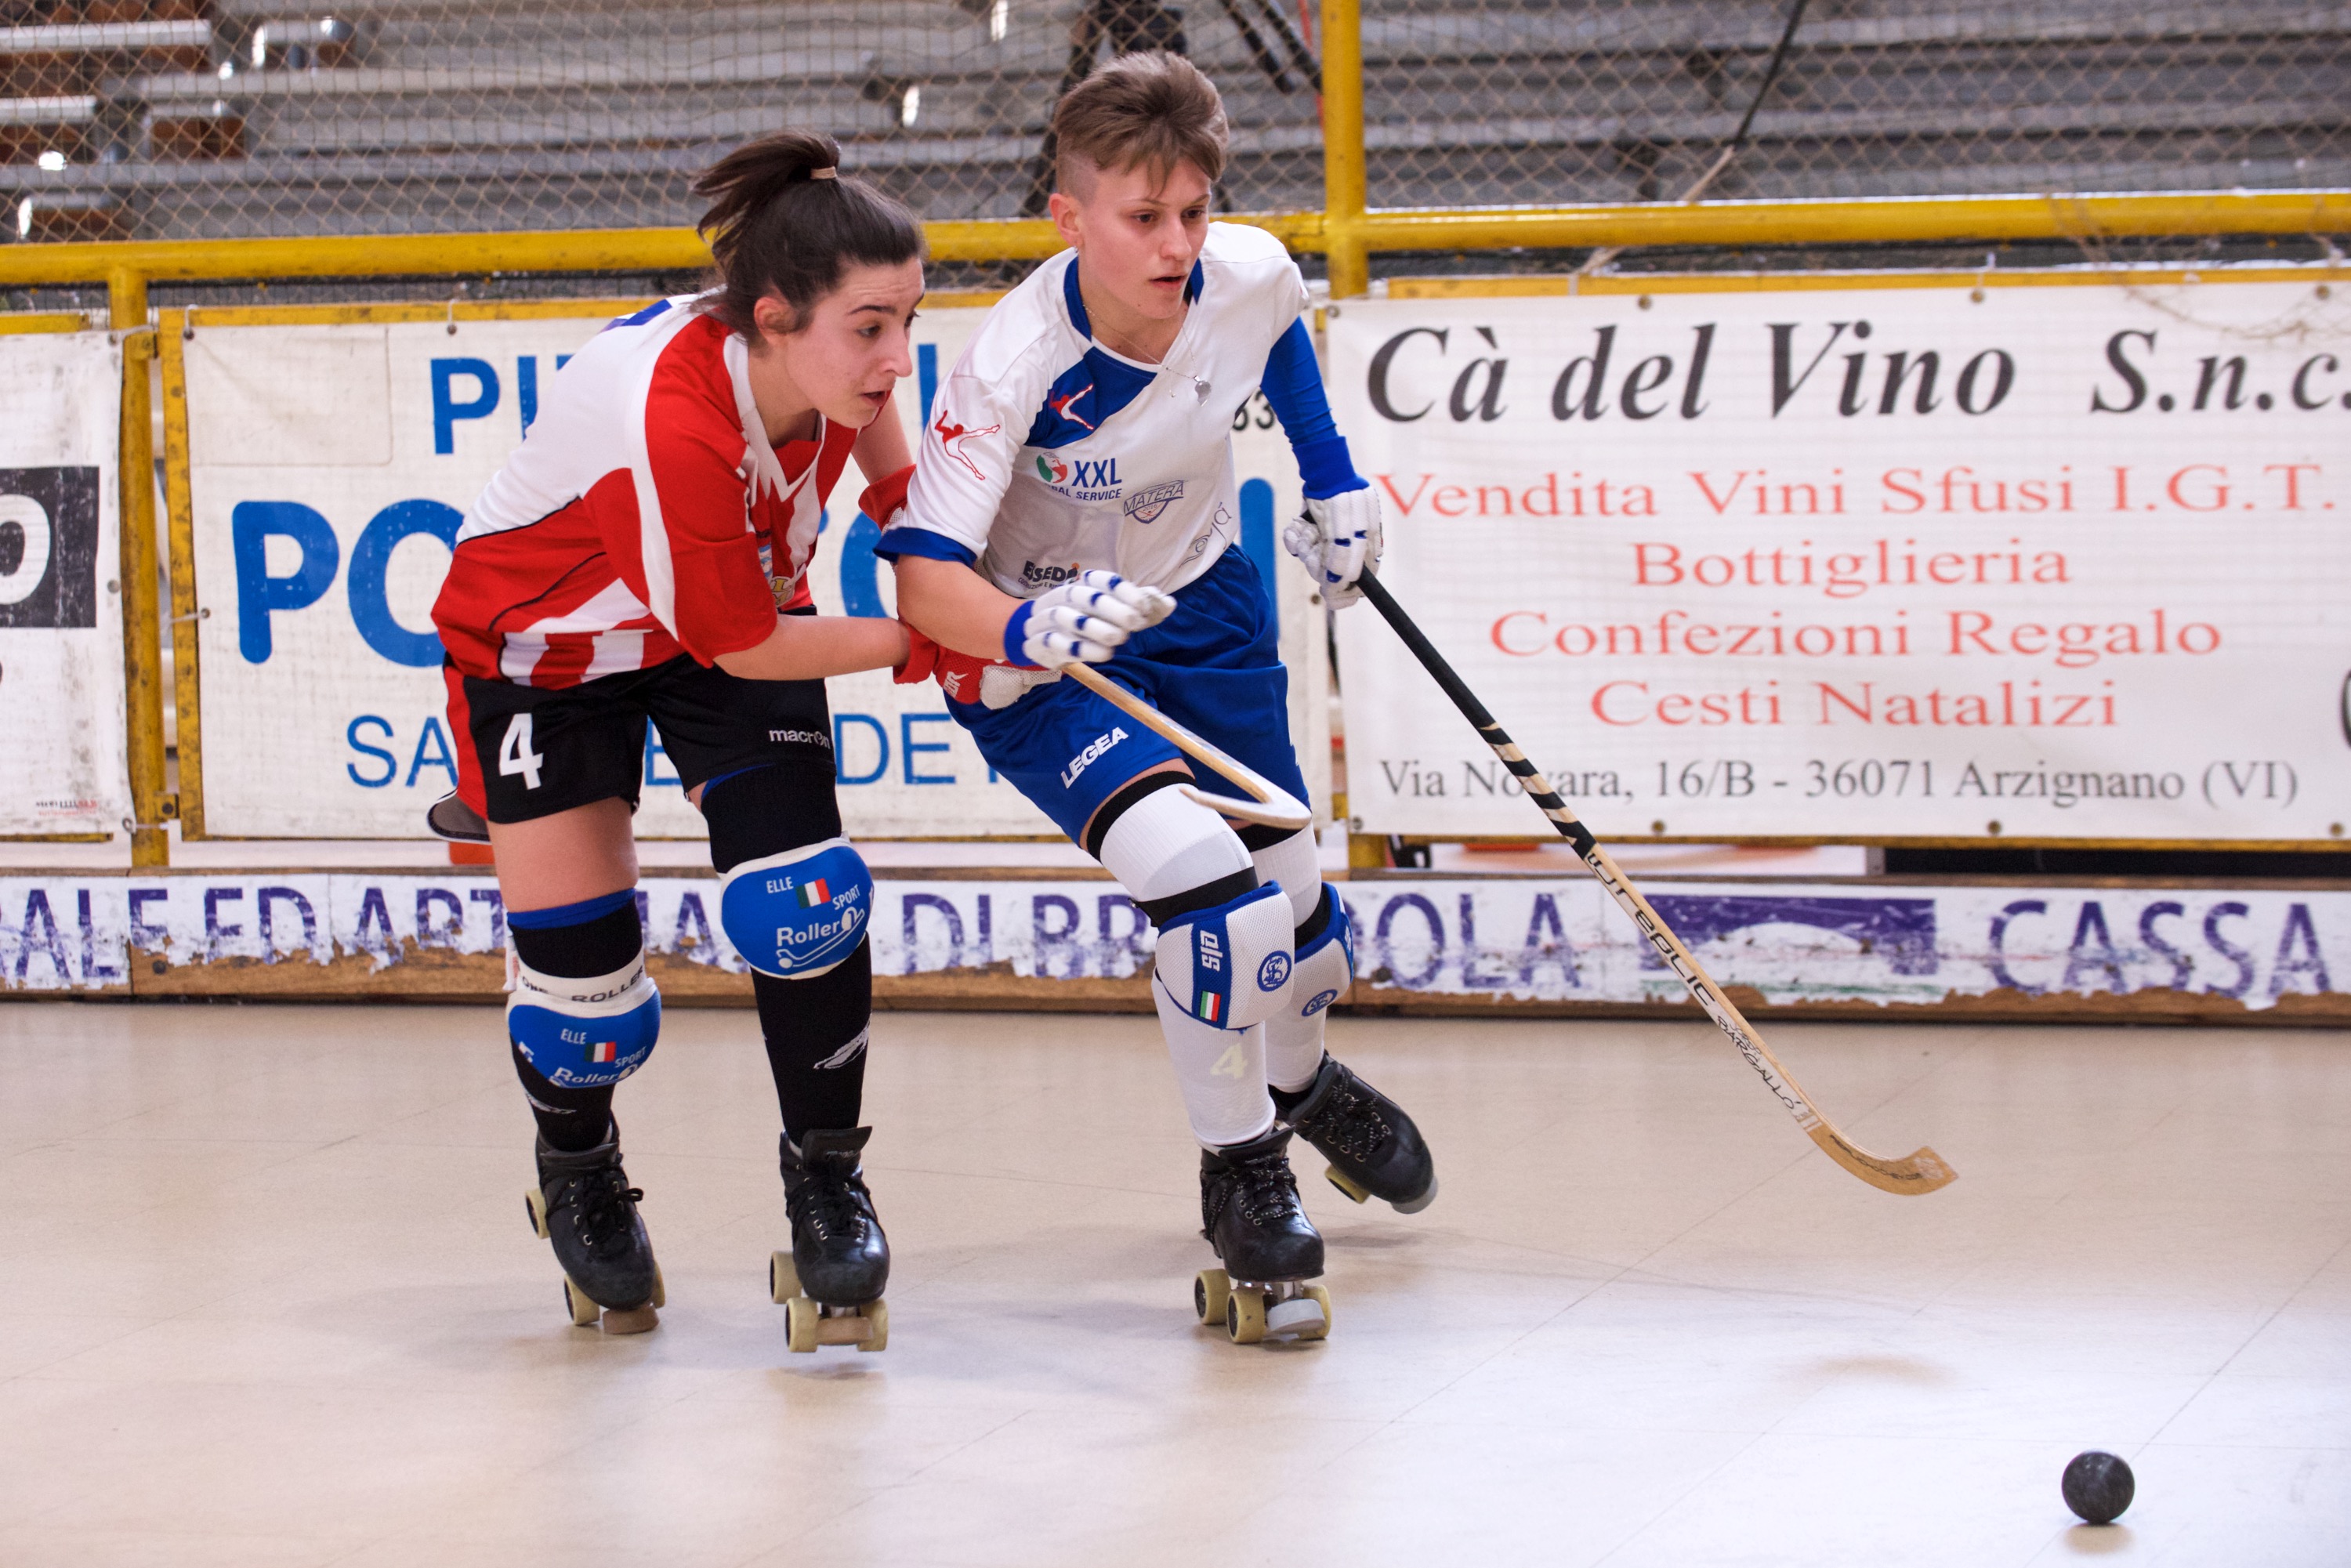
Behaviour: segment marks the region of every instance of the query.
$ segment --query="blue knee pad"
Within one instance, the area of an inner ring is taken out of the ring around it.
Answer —
[[[874,899],[871,873],[861,855],[845,839],[839,837],[737,865],[723,877],[719,918],[725,934],[751,968],[782,978],[805,978],[823,974],[847,959],[863,938]]]
[[[507,1010],[510,1037],[534,1069],[552,1083],[571,1089],[615,1085],[643,1063],[657,1041],[661,1015],[660,995],[640,953],[632,965],[606,976],[580,978],[545,976],[520,963]]]
[[[1355,973],[1351,925],[1345,906],[1332,885],[1325,882],[1320,890],[1325,923],[1317,936],[1300,946],[1295,953],[1291,1001],[1299,1016],[1311,1018],[1326,1009],[1344,994]]]
[[[1279,883],[1267,883],[1228,902],[1169,918],[1155,945],[1155,976],[1170,995],[1192,1017],[1217,1028],[1243,1030],[1276,1014],[1288,989],[1293,965],[1290,948],[1293,927],[1289,902]]]

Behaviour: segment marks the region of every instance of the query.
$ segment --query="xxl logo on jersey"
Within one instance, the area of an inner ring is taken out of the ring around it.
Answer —
[[[1137,523],[1146,525],[1155,521],[1172,502],[1181,497],[1184,492],[1184,480],[1175,480],[1144,487],[1126,499],[1123,509],[1125,516]]]
[[[1118,498],[1121,485],[1116,458],[1066,461],[1050,453],[1040,453],[1035,460],[1038,476],[1058,492],[1085,500],[1107,500]]]

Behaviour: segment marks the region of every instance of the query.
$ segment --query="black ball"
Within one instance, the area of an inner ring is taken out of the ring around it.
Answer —
[[[2110,1523],[2130,1507],[2135,1494],[2135,1479],[2129,1465],[2119,1457],[2093,1449],[2077,1455],[2064,1467],[2061,1485],[2065,1504],[2083,1520],[2096,1526]]]

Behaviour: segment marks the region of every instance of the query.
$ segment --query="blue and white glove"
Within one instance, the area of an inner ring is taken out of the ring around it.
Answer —
[[[1131,634],[1163,622],[1176,608],[1174,597],[1157,589],[1128,581],[1107,570],[1089,570],[1018,608],[1007,623],[1004,639],[1007,659],[1013,664],[1055,670],[1076,662],[1107,663]]]
[[[1376,569],[1383,549],[1382,510],[1375,491],[1367,486],[1321,498],[1306,498],[1304,514],[1285,527],[1282,538],[1286,549],[1305,566],[1333,609],[1344,608],[1361,599],[1358,580],[1364,571]]]

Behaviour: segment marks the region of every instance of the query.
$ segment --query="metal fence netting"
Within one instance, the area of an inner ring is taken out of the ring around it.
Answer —
[[[731,144],[787,124],[816,126],[844,141],[848,162],[935,219],[1012,217],[1041,212],[1042,132],[1057,96],[1101,58],[1128,47],[1182,47],[1226,90],[1237,157],[1219,198],[1233,210],[1313,209],[1322,205],[1319,7],[1285,0],[890,0],[866,4],[358,0],[0,0],[0,160],[16,240],[180,238],[609,227],[691,222],[690,175]],[[1708,194],[1757,198],[2351,184],[2351,8],[2289,0],[1809,0],[1768,94],[1758,93],[1790,16],[1789,1],[1370,0],[1361,19],[1370,203],[1378,207],[1671,201],[1686,195],[1753,110],[1751,137]]]

